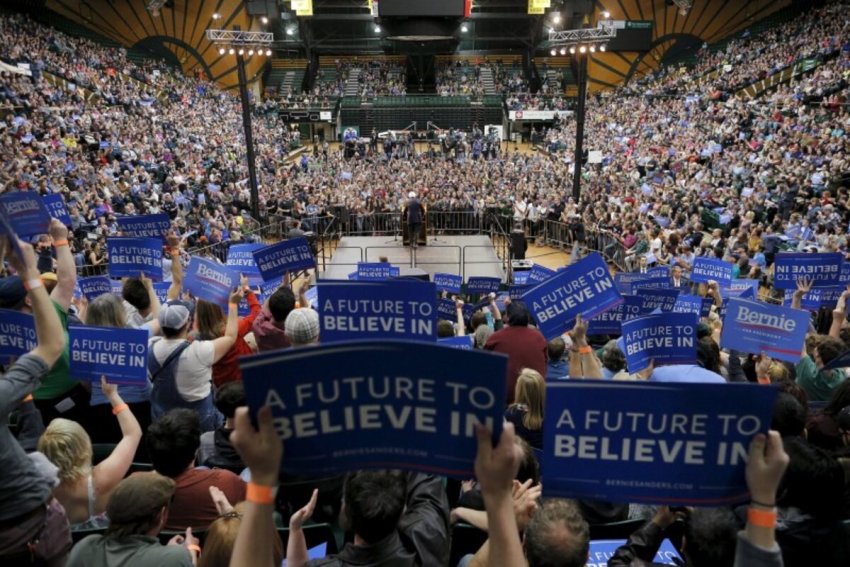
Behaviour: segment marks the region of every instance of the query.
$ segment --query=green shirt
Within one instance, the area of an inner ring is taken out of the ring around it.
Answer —
[[[806,392],[809,397],[810,401],[829,401],[833,392],[846,378],[842,370],[819,370],[813,360],[810,356],[804,356],[796,366],[796,384],[802,387]]]
[[[69,557],[66,567],[78,567],[119,565],[129,567],[193,567],[190,555],[186,548],[181,545],[161,545],[156,538],[140,535],[119,538],[105,537],[101,535],[93,535],[85,538],[74,546]]]
[[[65,309],[55,301],[51,300],[60,320],[64,335],[65,341],[65,346],[63,352],[43,381],[42,384],[33,394],[34,399],[41,400],[47,400],[57,398],[70,391],[78,383],[70,378],[70,364],[68,325],[68,315]]]

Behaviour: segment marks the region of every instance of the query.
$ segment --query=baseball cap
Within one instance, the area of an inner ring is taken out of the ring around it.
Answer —
[[[188,308],[181,304],[167,304],[161,307],[159,315],[159,322],[161,327],[175,330],[180,329],[187,324],[190,316],[190,312]]]
[[[409,199],[410,198],[414,198],[416,197],[416,193],[412,191],[408,194]]]
[[[285,321],[285,334],[293,344],[307,344],[315,341],[319,335],[319,320],[318,313],[314,310],[310,308],[297,308],[290,312]]]
[[[173,480],[154,472],[135,473],[120,482],[112,494],[107,505],[106,513],[113,524],[129,524],[152,517],[164,507],[169,504],[174,494],[176,485]]]
[[[0,308],[10,308],[17,307],[24,299],[27,293],[22,280],[19,276],[16,275],[0,279]]]

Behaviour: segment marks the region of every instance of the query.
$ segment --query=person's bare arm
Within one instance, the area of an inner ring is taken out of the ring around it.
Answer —
[[[763,550],[774,552],[778,551],[775,535],[776,494],[781,480],[790,460],[784,449],[780,435],[775,431],[770,431],[767,436],[759,434],[751,442],[746,471],[747,484],[751,494],[751,502],[744,537],[754,546]],[[771,516],[773,517],[773,527],[764,521]],[[740,564],[736,561],[736,566]]]
[[[67,311],[72,302],[77,276],[76,266],[70,248],[68,240],[68,230],[60,221],[53,219],[50,224],[49,231],[56,252],[57,278],[57,284],[49,296]]]
[[[182,290],[183,285],[184,271],[180,257],[180,251],[181,241],[179,237],[171,233],[167,238],[168,242],[168,249],[172,259],[171,266],[172,281],[166,296],[170,300],[178,299]]]
[[[30,353],[39,357],[51,368],[61,355],[65,347],[65,336],[64,332],[58,332],[62,327],[59,317],[41,281],[34,252],[32,246],[19,240],[18,245],[24,258],[19,258],[10,250],[7,256],[7,260],[30,288],[28,293],[34,318],[37,345]],[[30,281],[33,285],[29,286]]]
[[[602,378],[602,368],[598,358],[586,341],[587,324],[580,315],[578,315],[573,329],[571,332],[573,343],[573,347],[570,352],[570,374],[571,378]]]
[[[140,279],[148,293],[150,304],[152,320],[156,320],[158,318],[161,308],[161,304],[157,295],[154,289],[152,280],[141,273],[140,275]]]
[[[317,503],[318,489],[314,489],[310,501],[290,518],[289,527],[289,535],[286,550],[286,560],[288,567],[302,567],[308,560],[308,550],[305,536],[302,528],[304,522],[310,519]]]
[[[811,290],[813,283],[813,279],[800,278],[802,279],[797,280],[797,289],[793,292],[791,307],[794,309],[802,309],[801,305],[803,297]]]
[[[217,338],[213,340],[214,352],[214,362],[218,362],[234,345],[238,334],[238,306],[242,299],[244,293],[242,289],[239,289],[232,293],[229,300],[227,319],[224,336]]]
[[[102,391],[112,407],[118,421],[122,434],[122,438],[110,455],[93,469],[93,480],[97,494],[104,495],[112,491],[124,477],[127,473],[133,461],[137,449],[142,437],[142,430],[139,423],[130,409],[120,396],[116,385],[109,384],[103,376],[100,381]],[[97,513],[105,512],[105,508],[99,509]]]
[[[833,311],[833,320],[829,332],[829,336],[840,339],[840,332],[847,317],[846,306],[847,297],[850,296],[850,286],[848,286],[847,290],[843,292],[838,301],[836,307]]]
[[[457,336],[461,336],[461,337],[466,335],[466,327],[464,322],[463,311],[464,302],[460,299],[455,299],[456,314],[457,332]]]
[[[262,487],[276,487],[278,482],[278,473],[283,454],[283,446],[275,430],[270,406],[266,406],[258,412],[259,431],[255,430],[250,421],[247,407],[237,408],[235,415],[235,428],[231,436],[231,442],[250,471],[252,484]],[[274,567],[273,546],[266,535],[275,531],[273,517],[274,507],[273,498],[268,503],[248,497],[242,520],[236,539],[230,561],[230,567]]]

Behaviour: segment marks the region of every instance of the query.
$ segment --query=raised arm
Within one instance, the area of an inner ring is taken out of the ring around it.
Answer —
[[[178,299],[182,290],[184,274],[184,272],[180,256],[180,252],[181,240],[177,235],[171,234],[167,237],[168,243],[168,252],[172,258],[171,267],[172,281],[167,294],[168,300]]]
[[[302,567],[308,560],[308,550],[305,536],[302,528],[304,522],[310,519],[317,503],[318,489],[314,489],[310,500],[306,505],[291,516],[289,524],[289,533],[288,542],[286,548],[286,562],[288,567]]]
[[[829,336],[840,339],[840,332],[847,317],[846,306],[847,297],[850,296],[850,285],[847,289],[842,293],[833,312],[833,320],[829,332]]]
[[[274,428],[271,407],[267,406],[258,411],[259,431],[255,430],[250,421],[247,407],[237,408],[235,415],[235,428],[230,438],[232,443],[251,473],[251,481],[248,486],[245,509],[230,561],[230,567],[274,567],[273,548],[266,535],[275,531],[273,518],[274,504],[274,490],[278,482],[278,473],[283,454],[283,446]]]
[[[105,377],[101,377],[101,390],[112,407],[112,411],[118,421],[122,434],[122,438],[110,455],[93,469],[93,476],[96,492],[99,496],[103,496],[103,509],[97,509],[98,514],[103,512],[110,493],[126,475],[131,465],[142,436],[142,431],[140,425],[127,404],[121,399],[116,385],[108,383]]]
[[[463,308],[464,304],[463,300],[456,298],[455,300],[456,314],[457,332],[457,336],[461,336],[461,337],[466,335],[466,326],[464,322],[463,312]]]
[[[68,230],[60,221],[53,219],[50,224],[49,231],[56,252],[57,270],[57,284],[49,296],[67,311],[71,304],[77,277],[76,265],[68,241]]]
[[[791,307],[794,309],[802,309],[801,305],[803,297],[811,290],[813,283],[813,279],[802,278],[796,281],[797,289],[793,292]]]
[[[602,367],[598,359],[586,340],[587,324],[580,315],[578,315],[573,329],[571,332],[573,342],[573,346],[570,352],[570,378],[602,378]]]
[[[232,293],[229,300],[227,320],[224,335],[213,340],[214,352],[214,362],[218,362],[234,345],[238,334],[238,305],[243,297],[243,291],[240,289]]]

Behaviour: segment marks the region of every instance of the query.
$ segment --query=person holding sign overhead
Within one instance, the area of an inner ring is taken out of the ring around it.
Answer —
[[[9,415],[20,403],[29,397],[56,362],[67,350],[67,334],[56,331],[62,327],[58,312],[40,280],[32,247],[22,241],[16,242],[23,256],[18,258],[9,248],[5,238],[0,240],[0,249],[6,252],[6,259],[27,284],[26,295],[34,318],[37,346],[7,367],[0,379],[0,477],[0,565],[32,564],[37,561],[50,565],[61,565],[71,545],[68,521],[61,505],[52,495],[52,482],[41,474],[35,461],[26,454],[9,430]],[[0,282],[1,289],[9,278],[3,278]]]
[[[238,333],[238,305],[243,297],[243,289],[237,289],[229,298],[228,314],[224,335],[213,340],[188,341],[190,326],[190,310],[182,303],[171,303],[162,307],[159,317],[163,338],[155,337],[150,342],[148,367],[153,385],[151,399],[152,421],[174,408],[186,408],[195,410],[199,414],[202,431],[213,431],[222,421],[221,415],[214,406],[212,388],[212,367],[228,353],[235,343]]]

